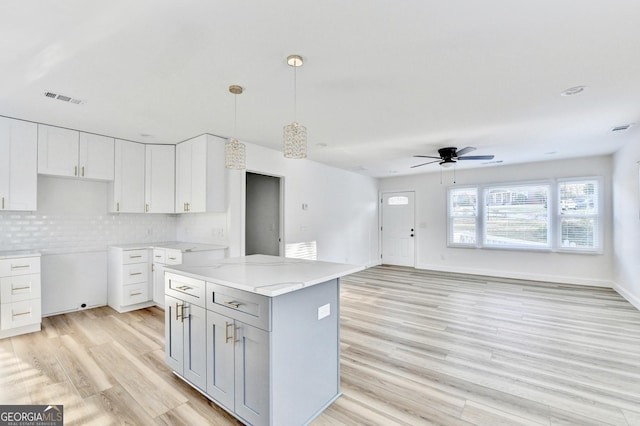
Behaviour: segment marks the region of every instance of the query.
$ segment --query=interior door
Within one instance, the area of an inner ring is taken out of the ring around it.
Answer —
[[[415,267],[415,225],[414,200],[415,196],[414,192],[395,192],[393,193],[383,193],[382,198],[382,263],[392,265]]]

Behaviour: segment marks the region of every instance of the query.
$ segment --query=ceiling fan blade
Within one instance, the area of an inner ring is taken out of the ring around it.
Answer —
[[[410,167],[413,168],[420,167],[425,165],[435,163],[441,161],[440,159],[433,161],[412,166]],[[432,156],[431,158],[433,158]]]
[[[480,155],[478,156],[472,156],[458,157],[457,160],[490,160],[494,159],[494,155]]]
[[[464,155],[464,154],[475,150],[478,148],[472,147],[467,147],[460,150],[456,151],[456,157],[460,157]]]
[[[422,155],[415,155],[412,157],[424,158],[428,158],[441,159],[441,157],[432,156]]]

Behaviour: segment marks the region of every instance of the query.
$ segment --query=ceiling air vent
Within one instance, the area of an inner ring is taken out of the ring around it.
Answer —
[[[68,102],[75,104],[82,104],[83,102],[82,100],[73,98],[65,95],[53,93],[54,92],[45,92],[45,96],[49,98],[56,99],[61,101]]]

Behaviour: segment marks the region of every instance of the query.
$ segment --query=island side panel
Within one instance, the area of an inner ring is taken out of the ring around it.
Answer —
[[[317,415],[340,395],[339,346],[339,278],[272,298],[271,370],[272,420],[271,425],[304,425]]]

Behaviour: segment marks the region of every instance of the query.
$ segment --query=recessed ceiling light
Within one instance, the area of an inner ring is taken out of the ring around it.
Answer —
[[[576,95],[583,92],[587,87],[588,86],[576,86],[567,89],[562,92],[561,91],[561,96],[569,96]]]

